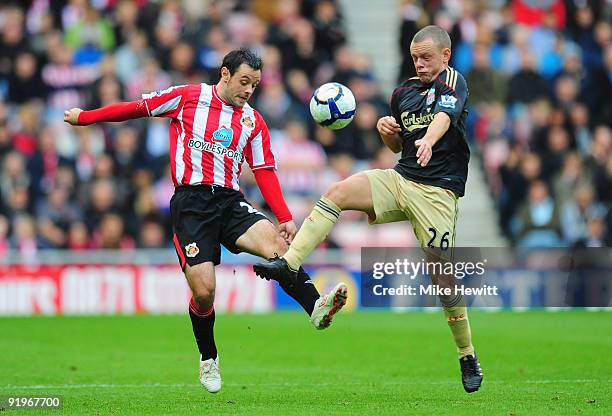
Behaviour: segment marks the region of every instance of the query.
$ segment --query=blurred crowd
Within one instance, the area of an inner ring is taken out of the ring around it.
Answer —
[[[612,143],[612,3],[604,0],[512,0],[508,1],[445,0],[420,2],[402,1],[401,45],[406,45],[421,26],[433,22],[449,31],[453,44],[452,66],[465,75],[470,93],[469,137],[476,155],[482,157],[489,188],[497,204],[500,229],[512,244],[522,247],[595,247],[611,245]],[[409,54],[404,52],[400,79],[415,73]]]
[[[250,102],[267,120],[279,166],[279,175],[290,207],[299,223],[328,184],[351,174],[359,163],[370,164],[382,147],[374,127],[378,116],[387,113],[387,103],[378,90],[367,57],[348,49],[340,10],[333,0],[254,0],[250,1],[212,0],[32,0],[0,5],[0,252],[12,248],[28,254],[44,248],[67,248],[72,250],[150,248],[170,247],[169,202],[173,189],[169,174],[168,120],[147,119],[74,128],[62,123],[64,110],[74,107],[90,109],[116,102],[139,99],[141,94],[184,83],[218,82],[218,68],[224,55],[236,47],[248,46],[264,58],[262,82]],[[338,134],[314,125],[307,106],[315,86],[334,79],[351,87],[361,108],[352,126]],[[247,168],[241,183],[248,198],[262,209],[267,208]]]
[[[141,94],[185,83],[217,83],[221,57],[236,47],[249,46],[264,58],[262,82],[250,102],[267,120],[279,166],[279,177],[296,221],[301,222],[327,185],[362,169],[394,166],[394,155],[383,147],[375,128],[378,117],[389,114],[388,97],[380,91],[367,55],[350,49],[339,3],[331,0],[25,0],[0,4],[0,254],[11,247],[27,254],[46,248],[90,249],[95,248],[170,248],[169,201],[173,192],[168,161],[168,120],[155,118],[74,128],[63,124],[63,111],[73,107],[91,109],[115,102],[139,99]],[[612,165],[611,102],[612,59],[610,6],[604,2],[541,0],[504,1],[430,0],[401,2],[400,79],[415,72],[407,49],[412,35],[423,25],[434,23],[446,28],[453,36],[453,66],[466,75],[471,94],[470,137],[477,156],[482,156],[488,184],[500,210],[500,229],[516,245],[609,245]],[[355,94],[359,108],[354,122],[336,133],[313,124],[306,107],[315,87],[331,80],[345,83]],[[406,243],[404,230],[379,235],[361,216],[346,212],[328,244],[342,247],[376,243]],[[267,209],[247,168],[241,180],[246,197],[261,209]]]

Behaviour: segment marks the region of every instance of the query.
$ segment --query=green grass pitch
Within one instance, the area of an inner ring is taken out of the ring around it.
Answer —
[[[485,375],[480,392],[468,395],[462,389],[458,364],[451,336],[441,311],[404,313],[376,312],[341,313],[328,331],[316,331],[310,326],[305,315],[297,312],[280,312],[267,315],[217,315],[216,330],[224,388],[217,396],[207,393],[198,384],[197,354],[188,316],[0,318],[0,395],[62,395],[65,407],[46,414],[155,415],[167,414],[332,415],[338,414],[379,415],[419,414],[430,415],[612,415],[612,313],[579,311],[553,313],[541,311],[519,312],[471,312],[473,335]]]

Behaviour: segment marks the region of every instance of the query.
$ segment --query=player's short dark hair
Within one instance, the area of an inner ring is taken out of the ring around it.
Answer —
[[[444,30],[438,26],[434,25],[428,25],[423,28],[417,32],[413,38],[412,42],[419,43],[424,41],[430,38],[440,49],[447,48],[451,49],[451,40],[449,34]]]
[[[253,52],[247,48],[241,48],[232,51],[225,55],[222,62],[220,69],[225,67],[229,70],[230,76],[234,74],[241,64],[246,64],[255,70],[261,70],[263,67],[263,63],[262,59]]]

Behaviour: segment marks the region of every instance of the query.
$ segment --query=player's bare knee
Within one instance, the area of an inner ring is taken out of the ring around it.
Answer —
[[[348,196],[346,191],[346,187],[344,186],[343,182],[334,182],[328,189],[323,196],[336,204],[339,208],[343,209],[346,203]]]
[[[215,289],[204,286],[196,289],[192,291],[193,298],[196,303],[201,311],[208,310],[214,303]]]
[[[435,274],[431,276],[432,283],[437,286],[443,288],[454,288],[455,284],[455,280],[453,276],[450,276],[440,275]]]
[[[187,266],[185,273],[192,291],[192,295],[199,309],[205,310],[211,307],[214,303],[215,289],[215,284],[214,269],[211,263],[211,267],[209,270],[207,264],[204,263],[193,266]]]

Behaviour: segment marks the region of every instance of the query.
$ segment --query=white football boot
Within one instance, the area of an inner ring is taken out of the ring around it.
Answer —
[[[314,308],[309,321],[319,330],[324,329],[330,326],[333,317],[346,303],[348,294],[348,290],[345,283],[341,282],[332,289],[328,294],[321,297],[315,302]]]
[[[200,383],[208,392],[212,393],[216,393],[221,390],[222,382],[219,367],[219,359],[218,356],[215,360],[211,358],[204,361],[200,361]]]

